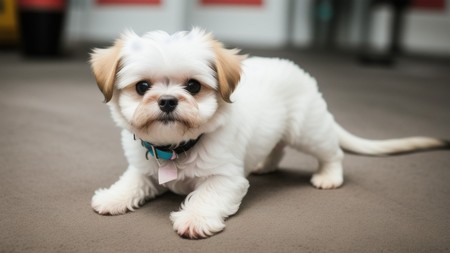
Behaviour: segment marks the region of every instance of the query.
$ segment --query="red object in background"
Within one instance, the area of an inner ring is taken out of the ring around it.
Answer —
[[[161,4],[161,0],[96,0],[96,2],[98,5],[107,4],[107,5],[114,4],[119,4],[123,5],[130,4],[138,4],[153,5],[157,5]]]
[[[421,9],[440,10],[445,10],[446,1],[444,0],[414,0],[412,5],[414,8]]]
[[[64,0],[19,0],[18,3],[19,8],[28,9],[45,9],[60,10],[64,10],[66,1]]]
[[[204,5],[243,5],[262,6],[263,4],[263,0],[201,0],[201,4]]]

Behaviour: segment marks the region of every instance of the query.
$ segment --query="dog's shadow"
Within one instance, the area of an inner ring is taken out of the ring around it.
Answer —
[[[283,192],[288,191],[293,188],[306,187],[312,187],[309,182],[312,172],[304,171],[297,169],[295,170],[287,168],[280,168],[274,172],[258,175],[250,175],[248,179],[250,184],[250,187],[246,195],[243,200],[238,213],[250,207],[262,199],[276,197],[278,195],[283,195]],[[153,215],[162,215],[166,216],[168,210],[173,211],[177,211],[184,200],[185,196],[178,195],[171,192],[167,192],[161,196],[146,203],[142,208],[145,209]]]
[[[275,171],[270,173],[264,174],[254,174],[250,175],[248,179],[250,183],[250,187],[247,194],[244,199],[241,205],[240,209],[241,211],[252,206],[255,203],[259,201],[263,198],[270,198],[275,197],[279,195],[283,195],[283,192],[291,190],[292,188],[311,187],[310,180],[312,173],[305,170],[297,169],[296,170],[285,168],[280,168]]]

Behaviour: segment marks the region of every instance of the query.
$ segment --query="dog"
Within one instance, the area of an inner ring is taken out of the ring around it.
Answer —
[[[96,190],[91,202],[92,208],[99,214],[119,215],[134,210],[146,202],[169,190],[175,193],[187,195],[179,210],[169,214],[174,230],[181,236],[187,238],[206,238],[224,230],[226,218],[236,213],[249,186],[248,175],[252,173],[267,173],[275,170],[283,155],[284,147],[289,146],[318,158],[319,168],[311,179],[312,186],[321,189],[335,189],[343,184],[343,150],[364,155],[385,155],[449,147],[449,141],[426,137],[414,137],[378,141],[364,139],[353,135],[340,126],[328,111],[326,103],[318,89],[316,80],[291,61],[283,59],[241,56],[238,49],[227,49],[209,33],[199,28],[170,34],[160,31],[155,31],[139,36],[130,31],[126,32],[109,48],[93,50],[90,62],[99,88],[103,94],[114,121],[122,129],[121,140],[129,166],[120,179],[108,188]]]

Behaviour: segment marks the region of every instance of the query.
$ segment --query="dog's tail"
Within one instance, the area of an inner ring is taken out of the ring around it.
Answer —
[[[344,151],[351,153],[362,155],[376,156],[389,155],[393,155],[409,153],[428,150],[445,149],[450,149],[450,141],[428,137],[411,137],[395,139],[377,140],[372,140],[361,138],[350,133],[336,123],[336,128],[339,138],[340,144]]]

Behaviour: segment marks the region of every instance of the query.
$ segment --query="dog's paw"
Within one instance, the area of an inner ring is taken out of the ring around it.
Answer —
[[[219,217],[214,216],[203,216],[194,212],[190,212],[185,210],[181,210],[179,211],[171,213],[170,218],[173,223],[173,227],[176,232],[181,236],[185,238],[194,239],[200,239],[209,237],[223,230],[225,226],[223,219]]]
[[[136,208],[141,204],[138,198],[131,198],[127,196],[124,192],[115,191],[111,189],[98,189],[95,193],[91,201],[91,205],[94,210],[98,213],[104,215],[117,215],[126,213],[128,210],[132,211]]]
[[[322,173],[315,173],[311,179],[311,182],[316,188],[321,189],[335,189],[339,187],[343,184],[343,177],[341,173],[329,173],[331,172],[326,173],[322,172]]]

